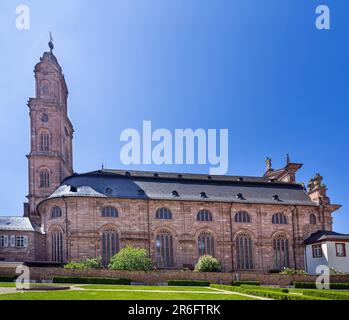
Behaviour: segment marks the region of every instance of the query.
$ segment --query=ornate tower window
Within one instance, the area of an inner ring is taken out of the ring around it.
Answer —
[[[39,138],[39,151],[44,152],[49,152],[50,150],[50,134],[46,132],[42,133],[40,133]]]
[[[165,230],[162,230],[157,234],[156,239],[156,256],[157,266],[160,268],[169,268],[174,267],[174,260],[173,239],[172,235],[169,231]]]
[[[39,174],[40,178],[40,188],[49,188],[50,186],[50,173],[48,169],[42,169]]]
[[[310,214],[309,219],[309,223],[313,225],[316,225],[316,218],[315,214]]]

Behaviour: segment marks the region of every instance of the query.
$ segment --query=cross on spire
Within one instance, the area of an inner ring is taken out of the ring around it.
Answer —
[[[50,40],[48,44],[51,51],[51,53],[54,48],[53,40],[52,33],[53,32],[49,32]]]

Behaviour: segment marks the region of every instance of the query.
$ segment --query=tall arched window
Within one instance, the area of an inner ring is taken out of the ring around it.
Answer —
[[[54,206],[53,208],[52,206],[51,213],[51,218],[56,219],[54,218],[58,218],[62,216],[62,211],[60,207],[56,206]]]
[[[279,235],[273,238],[274,263],[274,265],[275,269],[280,270],[284,269],[289,267],[289,248],[288,239],[283,235]]]
[[[115,207],[109,206],[102,208],[102,217],[117,217],[119,216],[118,211]]]
[[[157,262],[157,266],[160,268],[169,268],[174,267],[174,255],[173,242],[173,238],[170,232],[166,230],[162,230],[157,234],[156,239],[156,246]]]
[[[50,174],[48,169],[42,169],[39,174],[40,178],[40,188],[49,188],[50,186]]]
[[[41,95],[44,96],[48,96],[49,94],[49,81],[46,80],[42,80],[40,84],[41,86]]]
[[[310,214],[309,218],[310,222],[310,224],[315,225],[316,225],[316,218],[315,214]]]
[[[249,214],[247,212],[243,211],[240,211],[235,214],[235,222],[238,223],[251,223],[251,219]]]
[[[104,266],[108,265],[111,259],[119,250],[119,237],[118,233],[114,230],[110,229],[112,230],[105,230],[102,234],[102,240],[101,238],[102,244],[102,259]]]
[[[52,261],[54,262],[61,263],[64,261],[63,254],[63,234],[61,231],[57,231],[53,233],[52,233],[51,237],[52,253]]]
[[[202,232],[198,237],[198,252],[199,256],[208,255],[214,256],[214,240],[213,235],[209,232]]]
[[[287,224],[287,220],[285,215],[282,213],[275,213],[272,218],[272,223],[275,224]]]
[[[166,208],[161,208],[157,210],[155,216],[156,219],[163,219],[168,220],[172,219],[172,214],[170,210]]]
[[[42,132],[44,133],[40,133],[39,138],[39,151],[44,152],[46,152],[50,151],[50,134],[47,132]]]
[[[210,211],[206,210],[202,210],[198,212],[197,217],[197,221],[212,221],[213,219],[212,220],[212,215]]]
[[[237,269],[240,270],[249,270],[253,269],[253,257],[252,244],[252,240],[248,233],[241,233],[239,234],[238,234],[235,241],[236,249],[236,261]]]

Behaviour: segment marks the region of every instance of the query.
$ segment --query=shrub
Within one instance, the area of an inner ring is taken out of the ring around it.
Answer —
[[[221,271],[221,264],[218,259],[215,258],[209,255],[205,255],[200,257],[198,262],[195,266],[195,271],[204,272],[217,272]]]
[[[259,288],[247,288],[235,286],[220,285],[213,284],[211,287],[224,290],[247,294],[257,296],[273,299],[278,300],[316,300],[321,299],[322,301],[322,298],[311,297],[293,294],[292,295],[287,293],[281,292],[277,292],[274,290],[262,290]]]
[[[289,275],[307,275],[307,272],[306,274],[305,270],[298,269],[284,268],[283,271],[280,272],[280,274]]]
[[[312,289],[317,289],[315,282],[298,282],[296,281],[292,284],[294,284],[295,288]]]
[[[253,286],[260,286],[260,282],[258,281],[232,281],[232,286],[250,285]]]
[[[102,267],[102,258],[100,257],[96,257],[98,258],[89,258],[85,260],[78,262],[72,262],[68,263],[65,265],[64,266],[65,269],[101,269]]]
[[[294,284],[295,288],[310,289],[317,289],[315,282],[294,282]],[[330,290],[331,289],[337,289],[348,290],[349,288],[349,283],[329,283]]]
[[[14,282],[16,278],[15,276],[0,276],[0,282]]]
[[[322,290],[317,290],[315,291],[303,291],[303,295],[309,296],[313,296],[322,298],[340,300],[349,300],[349,293],[337,292]]]
[[[206,286],[204,287],[210,286],[210,282],[206,281],[190,280],[169,280],[168,282],[168,286]]]
[[[147,251],[143,248],[136,248],[131,246],[127,246],[122,249],[115,255],[112,258],[109,265],[109,268],[115,270],[146,271],[152,270],[152,260],[148,256]]]
[[[103,278],[83,277],[54,277],[53,279],[53,283],[62,283],[83,284],[104,284],[125,285],[130,285],[132,281],[129,279],[122,278],[118,279],[110,278]]]

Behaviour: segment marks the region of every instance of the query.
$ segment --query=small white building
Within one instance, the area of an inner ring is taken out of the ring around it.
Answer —
[[[349,273],[349,234],[341,234],[330,231],[319,231],[312,234],[309,238],[304,241],[305,247],[305,267],[307,274],[316,275],[316,268],[321,265],[324,265],[328,267],[344,273]]]

